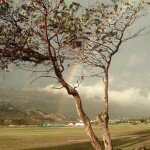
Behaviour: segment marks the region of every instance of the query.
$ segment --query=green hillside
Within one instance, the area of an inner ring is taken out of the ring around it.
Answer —
[[[1,99],[0,104],[0,124],[3,125],[9,125],[13,124],[18,125],[33,125],[42,124],[46,121],[52,122],[56,121],[54,119],[50,117],[46,114],[42,112],[35,109],[24,107],[12,105],[12,104],[8,102],[10,101],[2,101]]]
[[[31,109],[40,111],[46,114],[61,114],[70,118],[78,118],[75,107],[74,102],[71,96],[66,96],[62,94],[58,94],[50,92],[51,91],[48,92],[40,90],[27,90],[11,89],[7,89],[1,88],[0,91],[0,101],[6,102],[10,105],[15,106],[13,107],[29,108]],[[150,114],[150,110],[148,106],[143,109],[139,106],[133,105],[124,106],[126,105],[120,105],[119,103],[115,103],[110,101],[110,118],[116,118],[131,117],[135,117],[139,118]],[[103,101],[97,97],[94,99],[86,99],[86,97],[85,96],[81,94],[81,96],[83,104],[83,108],[84,108],[86,113],[91,117],[89,118],[95,118],[96,114],[102,112],[103,108]]]
[[[0,125],[41,125],[45,123],[48,123],[61,122],[73,120],[72,118],[69,118],[62,115],[56,114],[51,114],[45,113],[41,111],[31,107],[28,107],[22,104],[23,103],[17,105],[9,100],[1,100],[0,103]]]
[[[60,102],[60,97],[59,95],[55,95],[49,92],[40,91],[36,90],[25,90],[7,89],[0,89],[0,101],[4,101],[14,106],[23,107],[29,107],[34,109],[39,110],[45,113],[51,114],[52,113],[58,114],[62,114],[66,116],[72,117],[76,117],[75,109],[73,101],[69,99],[64,99],[63,102]],[[68,110],[66,110],[66,107],[68,107]],[[65,107],[63,106],[65,103]]]

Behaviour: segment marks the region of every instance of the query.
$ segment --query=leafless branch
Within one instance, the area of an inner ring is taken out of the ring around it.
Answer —
[[[50,78],[57,79],[59,78],[47,75],[42,75],[38,77],[31,81],[30,84],[31,84],[37,80],[41,78],[45,78],[49,77]]]

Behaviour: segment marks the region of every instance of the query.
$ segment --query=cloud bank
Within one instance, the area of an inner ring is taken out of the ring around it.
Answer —
[[[111,104],[112,103],[116,103],[120,105],[128,106],[128,105],[145,106],[150,105],[150,93],[144,94],[142,93],[140,88],[133,87],[122,90],[114,90],[110,89],[109,92],[109,96]],[[93,85],[80,85],[80,87],[76,90],[78,90],[82,98],[82,99],[96,101],[103,101],[104,97],[104,88],[102,84],[97,84]],[[54,85],[50,85],[42,89],[43,90],[48,92],[49,91],[54,93],[55,94],[64,94],[62,95],[67,96],[66,90],[64,89],[53,89],[54,86],[57,87]]]

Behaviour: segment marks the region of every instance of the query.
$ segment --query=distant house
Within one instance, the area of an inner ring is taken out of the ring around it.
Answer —
[[[92,120],[89,122],[94,123],[96,122],[96,120]]]
[[[69,123],[69,124],[66,125],[68,126],[74,126],[74,124],[73,123]]]
[[[75,123],[75,126],[84,126],[84,123],[81,121],[77,123]]]
[[[15,127],[15,125],[9,125],[9,127]]]
[[[54,123],[56,122],[52,123],[45,123],[44,122],[43,127],[59,127],[64,126],[66,125],[59,123]]]

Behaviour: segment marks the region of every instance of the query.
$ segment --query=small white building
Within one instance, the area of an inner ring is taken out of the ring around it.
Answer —
[[[15,125],[9,125],[9,127],[15,127]]]
[[[77,123],[75,123],[75,126],[84,126],[84,123],[81,121]]]
[[[96,122],[96,120],[92,120],[89,122],[94,123]]]
[[[74,124],[72,123],[70,123],[66,126],[74,126]]]

